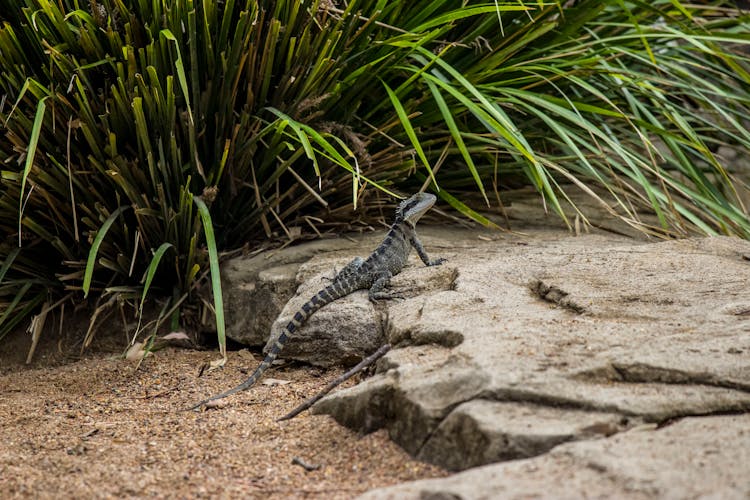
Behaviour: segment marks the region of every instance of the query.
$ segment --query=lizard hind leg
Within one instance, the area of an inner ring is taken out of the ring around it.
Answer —
[[[347,264],[335,277],[335,279],[347,279],[352,276],[355,275],[365,261],[360,257],[355,257],[352,261]]]
[[[375,280],[369,290],[368,294],[370,302],[375,302],[379,300],[398,299],[404,299],[402,295],[395,294],[384,289],[389,285],[392,273],[388,271],[383,271],[377,275]]]
[[[322,280],[329,282],[332,282],[338,279],[339,280],[343,279],[345,280],[354,275],[355,275],[365,261],[360,257],[356,257],[338,272],[334,266],[334,270],[333,277],[322,276]]]

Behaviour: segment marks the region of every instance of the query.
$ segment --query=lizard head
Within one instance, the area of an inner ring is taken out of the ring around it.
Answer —
[[[401,202],[396,209],[396,220],[399,221],[401,220],[410,222],[413,225],[432,207],[436,200],[436,197],[432,194],[420,192]]]

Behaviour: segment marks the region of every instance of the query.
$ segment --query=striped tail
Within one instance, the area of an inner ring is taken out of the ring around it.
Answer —
[[[354,291],[344,282],[335,280],[332,284],[321,290],[299,309],[285,328],[260,364],[249,378],[239,385],[229,390],[201,401],[187,409],[192,411],[209,402],[227,397],[250,388],[260,379],[266,370],[270,367],[294,332],[303,325],[312,314],[327,304]]]

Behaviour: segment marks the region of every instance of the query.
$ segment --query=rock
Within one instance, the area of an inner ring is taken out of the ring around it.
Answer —
[[[326,286],[337,270],[342,268],[356,256],[366,257],[381,242],[382,234],[369,234],[352,239],[324,240],[230,261],[221,269],[226,301],[227,336],[237,342],[249,345],[265,345],[265,351],[269,348],[299,308],[322,288]],[[340,299],[316,312],[285,346],[282,357],[325,367],[336,365],[353,365],[385,343],[383,313],[389,306],[389,300],[376,307],[369,302],[366,291],[360,291]],[[395,294],[403,296],[410,309],[421,308],[422,294],[434,290],[451,288],[456,268],[448,266],[425,268],[416,256],[412,254],[409,267],[392,280],[391,289]],[[460,339],[453,338],[447,333],[442,341],[450,346],[460,343]],[[439,338],[443,333],[429,332],[429,336]],[[429,343],[434,339],[422,340]]]
[[[232,260],[222,268],[222,284],[225,301],[226,332],[228,337],[234,341],[248,345],[262,345],[267,338],[273,323],[288,300],[293,296],[295,288],[295,278],[299,264],[288,264],[261,269],[254,267],[263,262],[259,259],[248,261]]]
[[[750,460],[750,415],[733,415],[685,419],[663,428],[637,428],[603,439],[563,444],[536,458],[512,461],[476,468],[442,479],[417,481],[371,491],[358,498],[365,500],[444,498],[475,499],[506,499],[547,498],[563,499],[594,498],[648,499],[667,498],[704,498],[745,499],[750,496],[750,478],[747,473]]]
[[[322,400],[312,408],[314,413],[332,413],[340,423],[363,432],[371,432],[387,424],[392,438],[412,454],[417,454],[421,445],[430,435],[453,407],[478,395],[486,381],[476,375],[476,370],[457,357],[447,357],[441,365],[434,367],[412,366],[405,370],[392,370],[364,381],[348,391],[342,391],[335,397]]]
[[[379,373],[365,384],[330,395],[312,410],[331,415],[346,426],[365,432],[384,426],[396,442],[419,458],[455,470],[546,451],[560,442],[587,438],[585,425],[571,427],[570,417],[605,419],[590,425],[619,432],[638,422],[659,423],[692,415],[747,411],[750,407],[750,357],[740,354],[750,351],[750,316],[735,313],[750,307],[750,265],[740,257],[750,251],[749,242],[731,238],[705,238],[647,244],[634,240],[593,235],[564,239],[542,231],[522,238],[525,244],[480,241],[451,261],[452,287],[422,292],[420,301],[389,304],[386,333],[390,342],[398,344],[379,364]],[[523,434],[509,423],[507,412],[523,412],[523,406],[536,417],[526,417],[535,429]],[[557,428],[550,437],[544,429]]]
[[[441,465],[451,470],[460,470],[490,463],[539,455],[564,442],[612,435],[637,422],[621,415],[511,402],[499,402],[477,399],[459,405],[446,416],[419,451],[418,458]]]
[[[706,433],[724,421],[747,440],[738,427],[750,409],[750,264],[743,256],[750,255],[750,242],[726,237],[650,242],[593,233],[576,237],[557,231],[531,229],[526,234],[497,238],[497,233],[421,228],[420,235],[430,254],[450,259],[441,267],[425,268],[413,254],[406,269],[392,280],[392,290],[405,298],[372,305],[363,290],[320,309],[282,355],[324,366],[354,363],[386,341],[395,346],[378,364],[376,375],[353,387],[329,395],[312,408],[315,413],[328,413],[345,426],[366,433],[382,428],[411,455],[456,471],[485,465],[445,480],[373,493],[372,498],[408,497],[441,498],[493,498],[497,496],[615,496],[638,498],[682,497],[710,490],[679,482],[700,476],[700,465],[685,462],[690,453],[708,456],[707,472],[719,470],[722,460],[740,460],[741,452],[715,452],[715,448],[737,448],[727,429],[713,445],[708,434],[696,437],[680,434],[691,429]],[[327,242],[327,248],[294,250],[309,259],[301,266],[280,252],[254,275],[256,290],[285,289],[293,270],[292,298],[273,325],[276,334],[303,302],[325,285],[325,279],[356,255],[365,256],[379,243],[378,235],[368,240]],[[730,496],[747,492],[749,479],[737,480],[719,491]],[[270,319],[282,300],[254,298]],[[734,481],[739,462],[727,463],[726,477]],[[640,467],[632,457],[650,457],[654,462]],[[694,416],[728,413],[741,415],[700,419]],[[662,439],[673,439],[658,451]]]
[[[225,316],[227,337],[239,343],[252,346],[263,346],[271,334],[272,326],[290,299],[295,296],[298,285],[313,278],[307,274],[311,265],[301,268],[317,255],[327,255],[344,250],[354,256],[361,248],[372,244],[377,245],[378,235],[361,236],[355,241],[343,239],[313,241],[281,250],[273,250],[249,257],[233,258],[222,265],[221,273],[225,305]],[[330,273],[333,268],[323,270],[318,268],[319,274]]]
[[[282,353],[282,357],[293,359],[324,367],[335,365],[351,366],[359,362],[364,357],[374,351],[384,343],[384,336],[379,313],[370,302],[365,291],[346,296],[323,308],[310,317],[303,327],[296,332],[286,345]],[[351,259],[316,258],[300,267],[299,273],[308,277],[298,289],[293,299],[287,303],[271,328],[271,334],[264,350],[269,350],[293,316],[303,304],[328,284],[327,280],[334,276],[332,270],[344,267]],[[317,271],[311,273],[311,268]]]

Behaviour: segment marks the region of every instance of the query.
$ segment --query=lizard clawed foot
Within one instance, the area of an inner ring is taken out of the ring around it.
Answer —
[[[440,258],[432,260],[426,265],[431,266],[437,266],[447,261],[447,259],[445,258]]]
[[[405,300],[405,297],[403,295],[387,292],[379,292],[374,294],[370,294],[369,299],[372,303],[377,303],[382,300]]]

